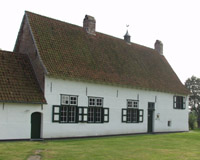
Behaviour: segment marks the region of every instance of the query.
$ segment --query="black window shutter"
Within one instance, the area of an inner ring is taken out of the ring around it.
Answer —
[[[109,108],[103,108],[103,121],[107,123],[109,122]]]
[[[122,122],[125,122],[126,124],[127,120],[127,109],[124,109],[123,107],[122,112]]]
[[[78,122],[87,122],[88,112],[88,107],[78,107]]]
[[[173,108],[176,109],[176,96],[174,96],[173,99]]]
[[[143,122],[143,118],[144,110],[142,109],[138,109],[138,115],[139,119],[138,117],[138,122],[141,123]]]
[[[76,123],[80,122],[79,121],[79,109],[76,105],[75,110],[76,117],[75,122]]]
[[[56,105],[53,105],[52,112],[52,122],[59,122],[60,120],[60,106]]]
[[[83,122],[83,112],[82,114],[83,110],[83,107],[79,107],[77,108],[78,110],[78,119],[77,117],[78,121],[79,122]]]
[[[104,108],[101,108],[101,123],[104,123]]]
[[[187,108],[186,107],[186,97],[183,97],[183,109]]]

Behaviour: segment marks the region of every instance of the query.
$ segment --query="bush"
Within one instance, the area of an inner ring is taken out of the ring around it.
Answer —
[[[195,112],[193,111],[192,110],[189,114],[189,128],[192,130],[196,128],[197,128],[197,117]]]

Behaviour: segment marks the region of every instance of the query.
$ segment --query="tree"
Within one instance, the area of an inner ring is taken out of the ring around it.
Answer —
[[[185,83],[186,88],[188,88],[190,90],[191,94],[189,96],[189,106],[191,106],[191,111],[194,111],[195,112],[197,116],[197,120],[198,128],[200,128],[200,78],[198,78],[194,76],[191,76],[193,77],[187,79]]]

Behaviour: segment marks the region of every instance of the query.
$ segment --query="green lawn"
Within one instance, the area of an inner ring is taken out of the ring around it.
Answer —
[[[151,135],[142,135],[120,136],[113,137],[95,138],[80,139],[62,140],[35,142],[26,141],[22,142],[0,142],[0,160],[26,160],[30,156],[35,154],[39,150],[42,160],[200,160],[200,130],[196,131],[192,131],[187,133],[159,134]]]

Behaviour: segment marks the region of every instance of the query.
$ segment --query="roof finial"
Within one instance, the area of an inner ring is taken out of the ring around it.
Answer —
[[[126,24],[127,30],[125,35],[124,36],[124,40],[129,43],[130,43],[130,37],[131,37],[128,32],[128,28],[129,26],[130,25]]]

